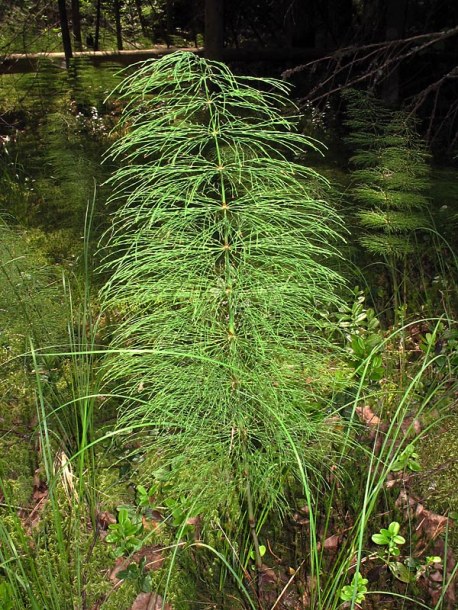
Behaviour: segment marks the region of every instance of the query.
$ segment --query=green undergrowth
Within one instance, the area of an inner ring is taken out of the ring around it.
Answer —
[[[448,549],[457,552],[457,391],[456,270],[452,244],[456,197],[450,173],[432,172],[433,221],[441,247],[433,255],[425,247],[415,272],[419,288],[405,293],[404,307],[395,314],[386,270],[378,274],[350,232],[343,231],[345,252],[354,255],[356,274],[339,256],[316,255],[319,264],[329,264],[336,297],[305,301],[282,316],[269,318],[269,307],[290,303],[295,272],[303,279],[305,249],[291,258],[287,243],[301,220],[297,212],[304,202],[336,220],[323,200],[345,213],[346,196],[304,166],[309,156],[293,156],[300,179],[289,218],[284,197],[275,199],[263,217],[260,202],[282,184],[277,174],[242,174],[266,147],[256,147],[262,128],[249,138],[249,154],[235,142],[239,130],[254,128],[259,117],[246,107],[231,136],[231,121],[219,124],[225,139],[219,152],[230,167],[227,205],[236,210],[227,222],[219,220],[223,180],[212,177],[186,195],[190,169],[213,166],[217,155],[215,122],[229,109],[240,111],[227,95],[217,117],[207,110],[189,117],[184,109],[193,97],[185,92],[195,73],[167,72],[174,60],[165,61],[161,108],[141,93],[141,108],[157,118],[156,131],[149,133],[143,115],[128,111],[114,150],[127,155],[127,164],[118,159],[100,171],[97,152],[116,137],[107,133],[121,108],[133,98],[104,102],[101,95],[113,85],[113,72],[80,72],[74,98],[82,111],[67,105],[73,97],[54,75],[47,75],[39,87],[53,86],[48,117],[40,119],[42,96],[24,101],[27,118],[38,118],[3,155],[1,204],[12,228],[0,228],[0,405],[0,607],[10,610],[129,610],[142,590],[157,592],[176,610],[200,608],[341,610],[345,608],[450,610],[446,587],[455,574],[444,563]],[[84,213],[94,179],[121,165],[119,189],[110,205],[117,230],[107,262],[112,271],[102,306],[93,285],[94,242],[108,224],[101,207],[109,190],[97,189],[97,204]],[[450,518],[449,529],[441,532],[441,562],[435,562],[435,543],[398,501],[405,492],[434,514]],[[146,182],[136,191],[136,179],[145,169],[152,174],[170,171],[175,181],[161,195]],[[146,570],[140,555],[160,546],[162,568]],[[350,175],[321,165],[319,170],[345,190]],[[205,249],[209,284],[199,282],[199,248]],[[282,143],[292,109],[288,101],[278,119]],[[263,336],[281,328],[281,341],[263,350]],[[299,369],[289,366],[296,336],[301,336]],[[179,87],[179,109],[167,124],[174,85]],[[233,319],[223,288],[233,272]],[[223,264],[227,236],[237,243],[235,257]],[[126,561],[123,581],[109,577],[117,561]],[[360,287],[341,290],[336,270]],[[399,556],[384,539],[392,531],[398,535]],[[15,114],[23,85],[19,86],[8,110]],[[263,256],[250,269],[248,262],[258,248]],[[277,279],[286,273],[288,290],[283,293]],[[319,331],[311,329],[311,312],[316,311]],[[102,121],[86,113],[93,102]],[[39,134],[41,161],[32,149]],[[204,93],[218,97],[216,82]],[[267,277],[273,282],[270,291],[261,289]],[[242,334],[241,347],[234,347],[236,333]],[[198,106],[202,90],[196,88],[194,101]],[[293,327],[293,316],[308,319]],[[434,586],[445,596],[430,597]],[[145,161],[143,147],[155,152]],[[295,245],[308,247],[302,234]],[[112,288],[119,290],[119,299],[108,295]],[[145,264],[154,252],[155,267]],[[179,151],[190,161],[180,165]],[[286,395],[278,398],[279,381]],[[138,139],[128,149],[136,128]],[[228,71],[225,86],[234,84]],[[120,527],[126,513],[128,528]],[[250,527],[250,508],[256,518]]]
[[[420,477],[416,486],[416,491],[430,509],[440,514],[449,516],[452,520],[451,522],[450,543],[455,553],[458,553],[458,491],[457,487],[458,475],[458,414],[456,405],[452,405],[446,414],[442,423],[437,425],[421,442],[419,446],[423,473]]]
[[[456,482],[458,475],[458,415],[455,409],[447,416],[442,424],[421,442],[420,449],[425,472],[428,476],[423,476],[421,486],[422,495],[427,501],[431,508],[442,513],[456,512],[458,505],[458,493]]]

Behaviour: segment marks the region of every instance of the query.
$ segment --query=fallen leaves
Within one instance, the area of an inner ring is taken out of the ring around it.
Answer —
[[[407,518],[413,519],[418,540],[413,552],[414,557],[424,557],[426,553],[443,558],[441,563],[434,564],[434,569],[424,573],[419,582],[427,592],[433,605],[437,604],[442,595],[448,609],[455,609],[456,597],[454,583],[450,582],[456,563],[451,549],[447,547],[443,539],[438,537],[453,523],[448,517],[439,514],[425,508],[418,498],[410,494],[404,489],[400,493],[395,505],[404,511]],[[449,584],[444,592],[444,586],[447,582]]]
[[[110,573],[109,578],[116,587],[121,582],[118,576],[119,573],[127,569],[130,564],[135,563],[139,564],[142,559],[146,559],[145,569],[148,571],[153,571],[161,568],[165,560],[162,550],[162,547],[158,545],[146,545],[128,558],[120,557],[116,560],[114,567]]]
[[[172,610],[172,607],[166,602],[164,606],[164,601],[162,597],[156,593],[140,593],[136,598],[130,610]]]
[[[416,554],[420,554],[424,551],[431,541],[433,541],[444,531],[446,527],[451,525],[451,521],[448,517],[435,513],[425,508],[418,498],[409,494],[407,490],[403,489],[400,493],[396,502],[396,506],[404,510],[408,518],[414,517],[416,523],[415,530],[419,537],[419,541],[415,550]]]
[[[367,404],[363,406],[354,408],[356,413],[362,422],[369,427],[372,431],[381,429],[382,425],[382,421]]]

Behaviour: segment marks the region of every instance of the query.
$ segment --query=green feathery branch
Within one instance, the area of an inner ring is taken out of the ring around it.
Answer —
[[[341,220],[319,195],[327,188],[326,180],[299,162],[305,151],[318,145],[295,131],[295,119],[283,115],[295,110],[287,99],[288,85],[275,80],[235,77],[226,66],[185,53],[176,53],[155,61],[145,62],[114,91],[126,105],[120,127],[122,134],[108,155],[124,162],[110,181],[115,190],[111,203],[117,205],[102,268],[112,274],[103,291],[104,306],[118,311],[123,319],[114,332],[114,348],[162,349],[172,355],[159,358],[150,352],[135,356],[118,354],[107,361],[107,377],[123,394],[143,398],[142,403],[127,401],[121,409],[120,426],[145,423],[141,446],[154,448],[159,462],[171,465],[174,491],[178,497],[200,497],[207,515],[213,510],[246,510],[246,477],[254,504],[262,508],[283,505],[289,475],[298,474],[297,454],[303,462],[300,467],[313,471],[326,454],[332,429],[327,423],[326,398],[333,384],[332,363],[336,353],[323,337],[322,330],[330,324],[323,312],[338,305],[342,279],[332,268]],[[285,426],[271,416],[273,409]]]

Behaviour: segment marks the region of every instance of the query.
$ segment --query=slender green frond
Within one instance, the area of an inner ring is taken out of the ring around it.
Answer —
[[[298,475],[295,456],[283,430],[296,445],[306,470],[325,458],[330,433],[323,398],[333,385],[330,353],[319,332],[329,322],[318,313],[339,304],[338,292],[343,282],[332,266],[341,221],[329,205],[316,195],[326,190],[326,180],[297,162],[298,155],[318,145],[295,131],[295,121],[282,113],[292,107],[284,96],[288,87],[280,81],[234,77],[225,66],[183,52],[141,65],[116,91],[127,104],[121,123],[123,134],[108,154],[125,162],[111,180],[115,193],[112,199],[117,205],[102,268],[112,274],[103,291],[104,306],[121,312],[123,320],[114,336],[113,347],[156,348],[171,354],[160,358],[151,353],[136,356],[120,354],[108,360],[106,378],[125,395],[142,398],[143,403],[126,402],[121,410],[120,426],[143,423],[142,448],[152,447],[161,461],[173,468],[175,492],[190,497],[197,494],[209,506],[221,509],[239,502],[248,478],[258,506],[279,505],[285,500],[284,485],[290,473]],[[285,424],[283,429],[271,415],[272,409]]]

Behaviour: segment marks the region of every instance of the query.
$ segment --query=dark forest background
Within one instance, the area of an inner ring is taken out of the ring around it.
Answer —
[[[390,104],[401,104],[410,112],[421,117],[423,134],[437,149],[453,157],[457,146],[458,4],[453,0],[297,0],[161,0],[3,0],[0,4],[0,70],[7,73],[32,68],[34,63],[11,55],[15,53],[53,52],[64,51],[67,59],[81,51],[121,51],[124,63],[137,61],[145,56],[128,53],[159,46],[200,48],[204,45],[206,55],[211,58],[243,63],[242,71],[282,75],[294,83],[301,102],[323,107],[333,94],[346,87],[355,86],[372,90]]]

